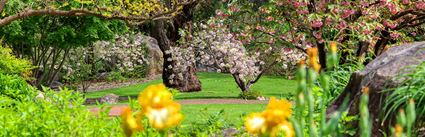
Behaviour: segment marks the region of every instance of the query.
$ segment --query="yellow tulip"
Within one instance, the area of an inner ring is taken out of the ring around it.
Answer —
[[[158,85],[153,85],[149,86],[142,92],[140,94],[138,98],[139,103],[143,110],[148,107],[156,107],[154,108],[164,107],[164,105],[170,102],[172,102],[172,96],[171,92],[169,92],[163,84],[156,84]]]
[[[320,64],[317,63],[318,55],[318,49],[314,47],[315,48],[309,48],[307,49],[307,53],[309,57],[309,63],[310,67],[311,67],[317,72],[319,72],[321,67]]]
[[[276,126],[281,123],[285,122],[292,112],[291,107],[291,103],[286,100],[278,100],[274,97],[271,97],[271,98],[268,105],[267,105],[266,109],[263,113],[263,115],[267,121],[266,123],[271,127]]]
[[[125,109],[124,107],[122,114],[121,112],[122,122],[122,127],[126,136],[129,137],[134,133],[139,131],[143,130],[143,128],[140,122],[141,122],[141,119],[135,119],[132,114],[132,110],[128,107],[126,107]]]
[[[180,112],[181,107],[178,103],[173,101],[171,92],[169,92],[163,84],[153,85],[149,86],[139,95],[138,99],[140,106],[141,104],[143,114],[147,117],[151,126],[159,130],[163,130],[175,126],[179,124],[183,118],[183,116]]]
[[[330,49],[331,53],[336,53],[337,51],[337,43],[335,42],[331,42],[330,45]]]
[[[283,131],[284,131],[286,136],[288,137],[292,137],[294,134],[293,128],[291,124],[287,121],[289,117],[290,117],[292,112],[291,107],[291,103],[286,100],[279,100],[274,97],[272,97],[267,107],[266,106],[266,110],[261,113],[253,113],[249,115],[248,116],[245,120],[245,126],[248,133],[261,136],[269,136],[274,137],[276,136]]]
[[[244,124],[248,133],[258,135],[264,133],[267,127],[266,126],[266,121],[264,117],[263,117],[261,113],[252,113],[245,119],[245,123]]]
[[[394,128],[395,128],[395,137],[401,137],[403,133],[403,129],[401,125],[397,124],[396,124]]]
[[[294,130],[292,124],[288,122],[285,122],[279,125],[279,129],[282,131],[284,131],[285,135],[285,137],[291,137],[295,136]]]
[[[183,118],[183,116],[180,112],[180,104],[176,103],[177,102],[173,102],[169,104],[164,105],[166,106],[165,107],[155,108],[151,107],[146,109],[145,115],[146,115],[148,119],[151,126],[159,130],[163,130],[177,125],[180,123]]]

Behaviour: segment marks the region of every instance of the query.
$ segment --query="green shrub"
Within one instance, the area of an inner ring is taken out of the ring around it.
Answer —
[[[246,92],[242,92],[239,94],[239,98],[248,99],[258,99],[256,98],[261,96],[261,93],[256,91],[248,91]]]
[[[65,89],[58,92],[49,89],[45,89],[44,94],[44,99],[34,99],[34,96],[27,96],[34,100],[18,102],[12,107],[0,107],[0,136],[123,136],[120,126],[120,119],[107,117],[106,112],[102,112],[97,116],[88,111],[88,108],[83,105],[84,99],[81,94]]]
[[[107,81],[122,81],[126,79],[122,74],[120,71],[113,71],[109,73],[107,77],[106,76]]]
[[[26,78],[30,75],[30,71],[32,68],[31,63],[28,61],[23,59],[19,59],[12,55],[12,50],[9,48],[4,47],[0,45],[0,73],[7,74],[17,74],[25,77]]]
[[[27,83],[24,79],[16,75],[9,75],[0,73],[0,96],[2,96],[2,98],[7,98],[15,100],[27,100],[32,98],[35,94],[36,89],[29,85]]]

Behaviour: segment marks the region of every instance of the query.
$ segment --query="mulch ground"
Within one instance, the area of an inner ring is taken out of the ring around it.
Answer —
[[[191,99],[187,100],[182,100],[176,101],[183,105],[192,104],[265,104],[269,102],[266,100],[253,100],[235,99]],[[117,106],[112,106],[111,110],[109,112],[109,116],[119,116],[124,108],[127,106],[125,105],[119,105]],[[98,113],[99,109],[100,108],[91,108],[90,111],[96,114]]]

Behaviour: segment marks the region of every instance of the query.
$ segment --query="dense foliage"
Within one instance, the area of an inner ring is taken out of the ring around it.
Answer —
[[[4,47],[0,45],[0,59],[1,57],[0,64],[0,73],[7,74],[11,74],[11,75],[15,74],[26,77],[29,77],[32,67],[30,62],[26,60],[17,58],[12,54],[12,49],[5,47]]]

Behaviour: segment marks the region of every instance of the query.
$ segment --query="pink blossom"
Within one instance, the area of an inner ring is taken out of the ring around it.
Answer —
[[[313,32],[313,36],[318,39],[321,39],[322,37],[322,33],[320,32]]]
[[[364,31],[363,29],[363,34],[367,35],[371,34],[371,31],[367,29],[365,29]]]
[[[412,37],[413,36],[416,36],[418,34],[415,32],[411,32]]]
[[[308,14],[310,12],[307,10],[303,9],[301,10],[296,10],[298,14],[301,14],[299,15],[304,14]]]
[[[221,16],[225,13],[224,12],[220,10],[216,10],[216,14],[217,16]]]
[[[391,23],[387,21],[384,21],[383,24],[384,26],[392,29],[396,28],[396,25]]]
[[[314,28],[318,28],[322,27],[323,23],[321,20],[314,20],[313,22],[312,20],[311,26]]]
[[[333,20],[330,18],[326,18],[325,24],[328,25],[332,24]]]
[[[240,10],[241,9],[235,6],[230,6],[229,10],[230,8],[230,11],[235,12],[239,12]]]
[[[350,2],[344,1],[340,3],[342,4],[340,5],[345,6],[349,6],[350,4]]]
[[[345,21],[341,21],[337,26],[338,29],[343,29],[347,27],[347,25]]]
[[[385,6],[387,4],[387,0],[380,0],[380,4],[381,6]]]
[[[344,10],[343,14],[340,16],[343,18],[347,18],[351,15],[355,13],[355,10],[351,10],[348,9]]]
[[[406,5],[410,4],[409,3],[409,0],[402,0],[402,3]]]
[[[390,36],[392,39],[396,39],[400,37],[400,34],[393,32],[390,34]]]
[[[369,3],[367,1],[363,0],[361,0],[360,3],[363,7],[368,7],[369,5]]]
[[[296,8],[298,8],[302,5],[301,4],[300,2],[293,2],[293,4],[292,5]]]
[[[390,3],[388,3],[387,7],[388,7],[391,13],[392,14],[396,14],[398,11],[395,5],[396,4]]]
[[[268,21],[273,21],[275,19],[271,16],[269,16],[265,19]]]
[[[415,3],[415,5],[417,9],[422,9],[420,10],[425,9],[425,2],[421,1],[419,1]]]

